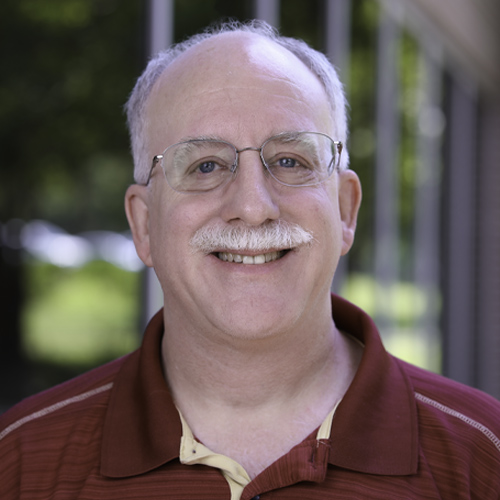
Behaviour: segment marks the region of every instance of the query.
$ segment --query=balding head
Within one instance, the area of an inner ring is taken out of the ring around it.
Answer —
[[[148,145],[147,135],[151,128],[146,125],[152,114],[148,112],[152,91],[161,85],[163,93],[171,85],[172,95],[179,91],[181,77],[191,71],[197,75],[193,80],[183,79],[182,85],[196,85],[203,76],[203,70],[209,71],[212,78],[218,73],[221,79],[236,79],[236,71],[241,78],[245,73],[252,74],[252,69],[265,68],[270,75],[274,67],[275,76],[279,79],[279,71],[285,79],[288,73],[301,74],[301,79],[317,79],[323,87],[329,107],[335,137],[345,143],[347,137],[346,106],[341,84],[334,69],[324,55],[312,49],[304,42],[290,38],[280,37],[274,29],[262,22],[253,22],[247,24],[231,23],[193,37],[158,54],[148,65],[136,85],[126,106],[135,166],[135,180],[139,183],[145,183],[150,168],[151,156]],[[342,157],[344,168],[348,163],[347,153]],[[189,65],[185,63],[189,57]]]

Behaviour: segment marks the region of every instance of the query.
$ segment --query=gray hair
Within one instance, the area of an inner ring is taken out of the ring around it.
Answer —
[[[146,104],[154,85],[167,67],[179,56],[192,47],[217,35],[230,32],[243,32],[256,34],[274,42],[292,53],[308,67],[318,78],[325,88],[337,136],[333,139],[340,140],[345,144],[347,139],[347,105],[342,85],[334,68],[325,55],[313,49],[302,40],[281,36],[276,29],[263,21],[255,20],[243,23],[236,21],[226,22],[209,28],[203,32],[160,52],[150,60],[144,71],[137,81],[125,106],[134,162],[134,178],[137,183],[145,184],[149,171],[151,158],[148,158],[145,136]],[[348,154],[344,147],[341,160],[342,168],[348,168]]]

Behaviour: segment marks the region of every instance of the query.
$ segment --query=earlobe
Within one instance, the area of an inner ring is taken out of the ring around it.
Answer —
[[[127,217],[132,234],[137,253],[146,266],[153,267],[150,248],[149,218],[148,197],[148,187],[134,184],[127,189],[125,197],[125,209]]]
[[[339,173],[339,204],[342,226],[343,238],[342,251],[342,255],[346,254],[352,246],[354,239],[357,221],[357,217],[362,197],[361,184],[358,177],[354,171],[350,170],[344,170]]]

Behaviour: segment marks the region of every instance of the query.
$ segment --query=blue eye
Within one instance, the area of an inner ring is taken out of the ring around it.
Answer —
[[[279,158],[279,163],[280,167],[288,168],[292,168],[295,167],[297,163],[296,160],[295,160],[291,158],[281,158],[280,160]]]
[[[216,163],[212,161],[207,161],[209,162],[204,162],[200,164],[198,168],[201,173],[210,173],[214,171],[216,167]]]

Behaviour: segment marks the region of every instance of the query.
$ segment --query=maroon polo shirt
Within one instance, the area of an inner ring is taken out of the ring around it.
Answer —
[[[363,357],[355,378],[335,413],[330,439],[317,441],[315,432],[255,478],[243,491],[242,499],[408,499],[499,499],[500,492],[500,403],[487,395],[400,361],[385,351],[373,322],[363,311],[335,295],[332,299],[334,320],[338,328],[358,338],[365,346]],[[219,470],[205,465],[182,465],[179,460],[181,423],[162,373],[160,349],[164,320],[160,311],[151,321],[147,328],[141,348],[131,354],[22,402],[0,417],[0,496],[1,500],[82,499],[128,500],[133,499],[230,499],[229,486]]]

